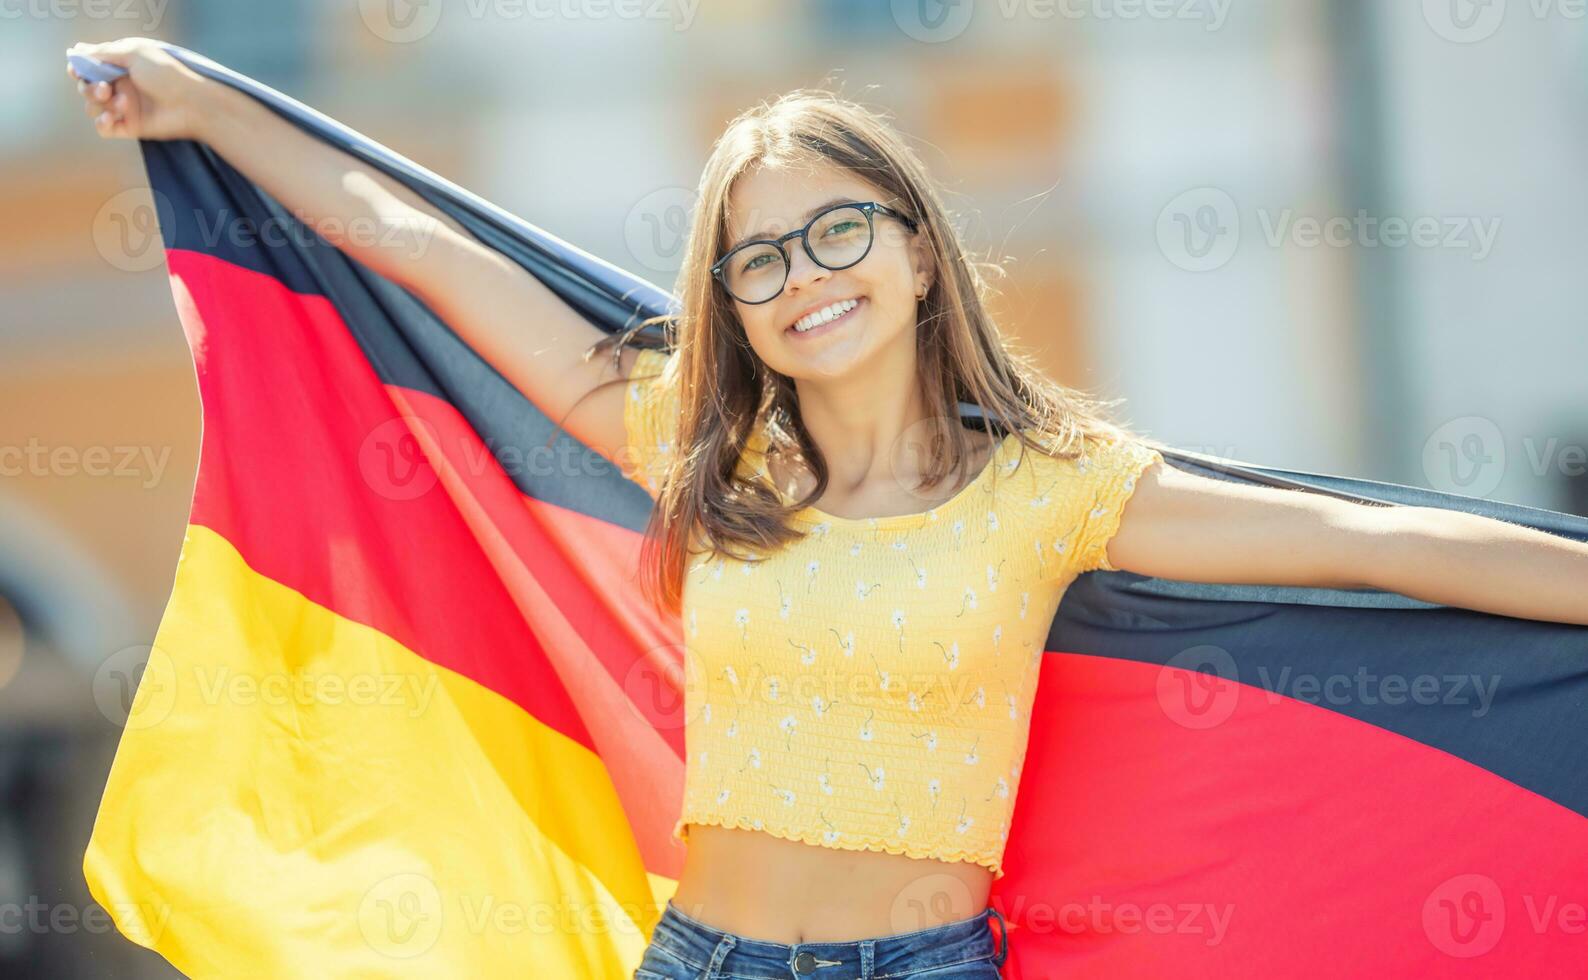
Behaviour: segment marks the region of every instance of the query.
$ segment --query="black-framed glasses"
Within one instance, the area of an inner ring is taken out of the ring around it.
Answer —
[[[913,233],[918,229],[917,221],[878,202],[847,202],[828,207],[814,216],[804,227],[774,239],[758,239],[743,243],[728,252],[711,267],[711,273],[735,299],[747,305],[756,305],[770,301],[780,295],[786,283],[791,266],[786,243],[798,236],[806,253],[815,264],[833,272],[853,266],[865,258],[874,243],[874,213],[879,212],[900,221]]]

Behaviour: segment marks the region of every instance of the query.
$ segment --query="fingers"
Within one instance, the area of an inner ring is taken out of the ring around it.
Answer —
[[[111,134],[117,125],[124,122],[129,103],[127,93],[115,93],[109,83],[101,82],[90,85],[80,80],[78,89],[85,97],[83,105],[85,114],[92,119],[97,130],[103,135]]]

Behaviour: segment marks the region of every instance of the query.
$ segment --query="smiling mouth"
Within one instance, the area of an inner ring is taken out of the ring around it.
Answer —
[[[800,337],[811,337],[820,335],[833,330],[842,325],[862,309],[866,301],[865,297],[856,297],[854,306],[842,314],[834,318],[818,324],[802,332],[792,325],[785,329],[787,333]]]

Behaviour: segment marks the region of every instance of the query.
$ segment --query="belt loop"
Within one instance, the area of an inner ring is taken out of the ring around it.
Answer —
[[[999,932],[1000,948],[994,959],[994,966],[1002,966],[1007,958],[1008,948],[1007,924],[999,912],[989,904],[988,911],[999,921]]]
[[[875,953],[874,952],[875,940],[868,939],[859,941],[859,952],[861,973],[858,980],[873,980],[874,976]]]
[[[734,935],[725,932],[713,953],[702,980],[710,980],[720,967],[728,954],[734,946],[736,941]]]

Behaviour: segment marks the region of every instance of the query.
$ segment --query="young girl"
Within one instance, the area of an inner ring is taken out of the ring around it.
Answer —
[[[412,291],[578,440],[616,461],[656,499],[641,558],[646,593],[680,618],[685,645],[686,786],[674,833],[689,844],[684,869],[635,977],[975,978],[997,976],[1009,943],[987,899],[998,876],[1020,780],[1043,641],[1068,583],[1094,568],[1191,581],[1385,589],[1442,604],[1569,623],[1588,623],[1588,546],[1454,511],[1360,506],[1329,497],[1204,479],[1164,464],[1160,446],[1106,419],[1100,403],[1044,379],[1006,344],[984,307],[985,290],[921,165],[884,117],[831,95],[800,90],[734,119],[707,161],[679,288],[682,313],[664,321],[664,343],[638,352],[589,323],[538,282],[393,181],[286,125],[253,100],[197,76],[145,38],[78,48],[130,70],[115,86],[79,84],[99,133],[110,138],[201,139],[350,255]],[[427,224],[435,230],[422,252],[338,229]]]

